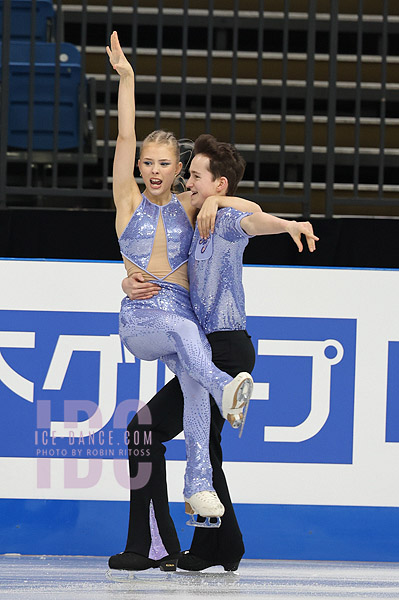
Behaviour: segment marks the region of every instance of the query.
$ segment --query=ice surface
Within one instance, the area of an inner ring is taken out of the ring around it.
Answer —
[[[0,560],[0,597],[12,600],[50,599],[81,600],[142,599],[147,595],[150,600],[202,600],[207,596],[225,598],[243,598],[247,600],[270,599],[282,600],[305,599],[355,599],[374,600],[399,599],[399,563],[369,563],[298,561],[242,560],[238,573],[225,573],[222,568],[212,568],[200,573],[190,573],[183,571],[168,574],[152,569],[135,575],[124,572],[113,572],[112,581],[107,574],[107,557],[55,556],[35,556],[1,555]]]

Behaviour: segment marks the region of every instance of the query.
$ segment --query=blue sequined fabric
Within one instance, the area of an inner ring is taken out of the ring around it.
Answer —
[[[160,282],[161,291],[151,299],[132,301],[126,297],[122,301],[119,332],[124,345],[137,357],[144,360],[153,360],[161,358],[178,377],[184,394],[184,414],[183,421],[186,444],[187,464],[185,478],[184,494],[187,498],[199,491],[212,490],[212,470],[209,455],[210,406],[209,392],[213,397],[221,410],[223,388],[233,380],[228,374],[216,368],[212,362],[210,345],[198,323],[191,306],[188,291],[174,283]]]
[[[151,255],[159,217],[163,219],[166,238],[169,264],[172,272],[187,261],[188,253],[192,239],[193,231],[185,210],[174,193],[167,205],[160,206],[152,203],[142,194],[142,200],[119,239],[120,248],[122,255],[142,269],[147,270]]]
[[[159,560],[167,555],[168,553],[165,548],[161,537],[159,531],[158,525],[152,500],[150,500],[149,513],[149,519],[151,538],[151,545],[148,557],[153,560]]]
[[[231,207],[218,210],[212,242],[208,248],[204,248],[204,242],[200,238],[197,227],[195,230],[189,255],[188,270],[191,302],[197,318],[206,334],[217,331],[246,330],[245,299],[242,278],[242,259],[244,250],[248,242],[249,237],[240,226],[241,219],[250,214],[241,212]]]

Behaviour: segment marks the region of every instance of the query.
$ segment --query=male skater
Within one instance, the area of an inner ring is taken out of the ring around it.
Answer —
[[[176,376],[151,399],[145,407],[147,419],[140,418],[140,411],[128,426],[131,439],[140,440],[151,433],[150,461],[152,465],[149,481],[142,488],[131,490],[129,530],[125,552],[111,557],[108,566],[115,569],[142,570],[151,567],[176,568],[177,560],[179,568],[196,571],[220,564],[227,571],[236,571],[244,551],[242,535],[237,522],[222,467],[221,432],[224,422],[216,405],[211,398],[210,454],[213,471],[213,485],[225,509],[220,528],[196,527],[190,550],[179,555],[180,546],[175,528],[169,513],[163,443],[175,437],[183,428],[183,397]],[[310,223],[300,223],[277,218],[263,212],[254,203],[249,214],[231,208],[219,209],[211,236],[207,240],[200,234],[208,229],[202,222],[195,230],[188,263],[191,301],[200,324],[204,330],[212,347],[212,359],[216,366],[233,376],[242,371],[252,372],[255,360],[255,352],[246,328],[245,301],[242,280],[242,256],[249,237],[256,235],[274,234],[288,232],[302,252],[301,234],[305,235],[310,251],[314,251],[316,239]],[[196,139],[187,187],[191,192],[191,202],[198,209],[209,196],[233,196],[245,170],[245,162],[232,145],[219,142],[212,136],[205,134]],[[158,286],[150,282],[143,282],[140,274],[124,279],[122,287],[131,300],[149,298],[158,293]],[[135,459],[133,451],[130,460],[130,476],[134,478],[138,472],[140,459]]]

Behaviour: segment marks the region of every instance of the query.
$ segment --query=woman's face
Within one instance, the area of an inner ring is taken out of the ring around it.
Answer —
[[[180,172],[182,165],[176,161],[176,157],[172,146],[167,144],[149,143],[142,147],[141,154],[138,165],[147,190],[154,196],[160,196],[165,193],[169,193],[176,175]]]
[[[193,157],[190,167],[190,176],[187,182],[186,187],[191,191],[191,204],[200,210],[206,198],[212,195],[216,195],[219,191],[219,187],[220,179],[215,179],[209,169],[209,157],[203,154],[198,154]]]

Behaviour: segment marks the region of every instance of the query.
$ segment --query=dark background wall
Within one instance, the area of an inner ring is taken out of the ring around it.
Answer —
[[[111,210],[89,210],[23,209],[10,208],[0,211],[0,257],[73,259],[92,260],[121,260],[114,226],[115,213]],[[399,220],[379,218],[316,218],[311,219],[315,232],[320,238],[316,252],[312,254],[305,250],[301,255],[297,251],[295,245],[288,235],[261,236],[251,239],[244,255],[245,264],[301,265],[312,266],[394,268],[399,268]]]

